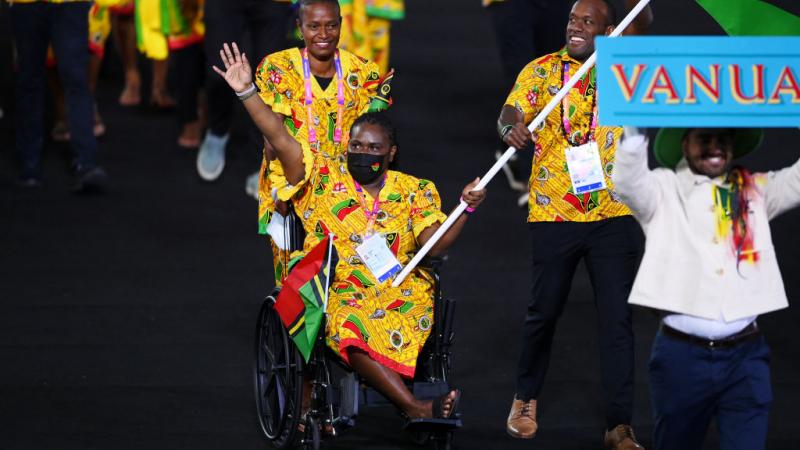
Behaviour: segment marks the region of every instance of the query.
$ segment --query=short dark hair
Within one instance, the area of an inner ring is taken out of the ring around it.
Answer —
[[[297,14],[298,20],[302,21],[302,17],[304,8],[314,4],[329,4],[334,5],[340,16],[340,6],[338,0],[298,0],[297,5]]]
[[[350,129],[350,134],[358,126],[364,124],[377,125],[382,129],[389,141],[389,146],[398,146],[397,131],[387,113],[383,111],[376,112],[368,112],[361,115],[354,121]],[[389,169],[395,169],[398,164],[398,155],[399,151],[396,151],[394,159],[389,165]]]
[[[607,11],[607,15],[606,19],[607,21],[606,26],[617,26],[617,10],[615,6],[612,1],[608,0],[598,0],[606,5]],[[580,0],[575,0],[572,5],[573,7]]]

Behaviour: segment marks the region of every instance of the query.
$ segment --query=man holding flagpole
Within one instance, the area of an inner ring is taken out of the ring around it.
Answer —
[[[532,241],[532,293],[524,324],[522,352],[517,369],[515,394],[507,422],[507,433],[516,438],[533,438],[538,428],[536,413],[537,401],[547,370],[556,323],[563,309],[578,262],[584,258],[595,292],[595,303],[598,310],[603,387],[606,391],[607,427],[604,438],[605,448],[623,450],[644,448],[636,441],[631,425],[633,398],[633,339],[630,310],[627,300],[641,252],[641,233],[629,210],[615,193],[610,178],[614,165],[614,154],[622,129],[597,124],[597,86],[593,69],[569,91],[561,103],[531,135],[526,127],[594,52],[594,37],[611,33],[616,23],[615,10],[609,0],[576,0],[568,17],[565,48],[530,62],[520,73],[498,119],[498,132],[506,144],[521,150],[534,143],[534,161],[529,183],[529,219]],[[652,13],[648,5],[623,33],[640,35],[652,21]],[[626,7],[631,10],[637,2],[626,0]]]

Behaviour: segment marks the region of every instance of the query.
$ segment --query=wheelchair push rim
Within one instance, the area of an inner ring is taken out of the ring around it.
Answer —
[[[274,296],[270,295],[263,303],[258,319],[255,340],[254,382],[258,420],[262,433],[276,448],[287,448],[292,445],[299,424],[302,399],[302,378],[303,360],[287,333],[274,307]]]

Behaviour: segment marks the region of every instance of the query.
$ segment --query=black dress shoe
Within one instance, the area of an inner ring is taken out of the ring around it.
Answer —
[[[76,173],[76,180],[72,190],[76,193],[102,193],[106,191],[108,178],[106,173],[103,168],[99,166],[97,166],[87,169],[78,169]]]

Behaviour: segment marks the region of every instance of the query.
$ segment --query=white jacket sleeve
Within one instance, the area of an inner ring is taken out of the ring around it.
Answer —
[[[791,166],[778,171],[766,173],[767,178],[766,185],[764,189],[765,201],[769,220],[788,210],[800,205],[800,160]]]
[[[641,223],[645,223],[649,221],[658,207],[660,200],[660,191],[654,174],[649,170],[647,162],[648,156],[647,148],[648,142],[645,136],[637,135],[622,140],[616,151],[615,166],[612,178],[617,193]]]

